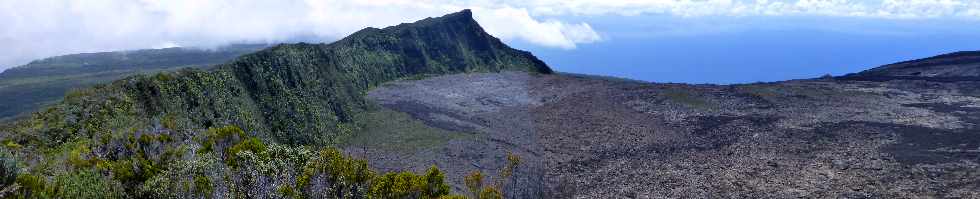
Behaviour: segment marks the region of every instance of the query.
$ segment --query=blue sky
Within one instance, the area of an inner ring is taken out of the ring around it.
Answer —
[[[599,17],[580,19],[587,22],[602,35],[603,41],[586,44],[580,44],[573,50],[550,48],[523,42],[511,42],[514,46],[531,51],[559,71],[613,76],[655,82],[704,83],[722,84],[785,80],[816,77],[826,74],[841,75],[881,65],[958,51],[980,50],[980,23],[968,20],[938,19],[899,20],[842,18],[838,17],[795,17],[769,18],[761,17],[721,18],[683,18],[668,16],[635,16],[631,17]]]
[[[84,1],[30,0],[0,2],[0,47],[0,70],[23,64],[35,59],[64,54],[181,46],[209,48],[234,43],[276,42],[289,41],[297,37],[322,38],[329,42],[365,27],[383,27],[471,8],[476,19],[491,34],[518,48],[530,50],[559,71],[613,76],[660,82],[709,83],[727,84],[815,77],[824,74],[844,74],[883,64],[963,50],[980,50],[980,1],[974,0],[604,0],[382,0],[360,1],[322,0],[89,0]]]

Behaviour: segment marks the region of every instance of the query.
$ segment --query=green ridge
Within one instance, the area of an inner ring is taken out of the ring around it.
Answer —
[[[270,46],[263,44],[239,44],[213,49],[173,48],[76,54],[59,56],[38,60],[25,65],[9,69],[0,74],[0,121],[12,120],[19,116],[26,116],[32,112],[46,105],[55,103],[64,97],[70,90],[88,87],[98,84],[107,83],[137,74],[150,74],[190,67],[203,68],[212,65],[225,63],[239,56],[260,50]]]
[[[370,194],[430,194],[423,178],[410,174],[374,175],[362,160],[351,159],[330,148],[362,130],[355,117],[370,111],[370,103],[363,97],[366,91],[388,81],[452,73],[514,71],[552,73],[551,69],[528,52],[512,49],[488,34],[474,21],[469,10],[382,29],[367,28],[332,44],[283,44],[237,58],[233,61],[206,69],[190,68],[150,75],[143,74],[69,93],[64,99],[26,118],[0,126],[0,140],[3,144],[0,160],[16,159],[23,172],[3,171],[7,175],[16,175],[17,197],[35,198],[84,196],[94,197],[124,196],[138,198],[175,197],[270,197],[321,198],[330,193],[359,195]],[[111,186],[100,192],[86,192],[90,186]],[[430,183],[442,183],[442,174],[433,176]],[[257,179],[278,179],[283,182],[253,181]],[[409,180],[392,184],[392,180]]]

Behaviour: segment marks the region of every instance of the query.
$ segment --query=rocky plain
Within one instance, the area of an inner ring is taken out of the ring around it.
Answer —
[[[434,163],[452,176],[462,176],[473,169],[493,173],[503,166],[506,153],[518,154],[522,161],[515,175],[505,183],[509,198],[974,198],[980,197],[980,86],[978,81],[876,80],[857,80],[842,78],[823,78],[766,83],[727,85],[699,85],[652,83],[604,77],[570,74],[541,75],[517,72],[452,75],[394,82],[368,92],[368,97],[385,109],[406,114],[430,127],[463,134],[427,149],[393,151],[375,147],[347,147],[351,154],[390,154],[365,156],[373,167],[390,170],[421,170]],[[462,179],[450,179],[458,190],[463,189]]]

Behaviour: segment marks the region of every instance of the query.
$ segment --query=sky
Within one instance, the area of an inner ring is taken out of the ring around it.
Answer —
[[[24,64],[36,59],[63,54],[184,46],[207,48],[236,43],[281,42],[301,38],[313,38],[325,42],[336,40],[365,27],[383,27],[472,8],[476,20],[491,34],[517,48],[529,50],[558,71],[611,76],[658,82],[731,84],[816,77],[825,74],[840,75],[894,62],[965,50],[980,50],[980,1],[974,0],[606,0],[602,1],[580,0],[410,0],[335,1],[330,0],[80,0],[0,0],[0,70]]]

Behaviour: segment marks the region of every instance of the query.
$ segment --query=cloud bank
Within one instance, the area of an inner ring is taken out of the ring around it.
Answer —
[[[539,19],[530,15],[528,9],[492,4],[479,4],[430,1],[407,1],[385,0],[358,1],[306,0],[270,0],[266,1],[220,0],[201,1],[197,0],[88,0],[84,1],[32,0],[28,1],[3,1],[0,5],[0,42],[4,44],[4,48],[0,48],[0,70],[25,63],[31,60],[56,55],[85,52],[182,46],[200,46],[209,47],[238,42],[280,42],[300,37],[321,39],[328,41],[340,38],[368,26],[380,28],[458,11],[466,8],[473,9],[476,20],[482,24],[489,33],[506,41],[520,40],[543,46],[567,49],[573,49],[578,44],[600,41],[599,34],[586,23],[571,23],[550,19]]]
[[[93,0],[78,1],[58,0],[40,0],[20,1],[0,1],[0,42],[5,45],[0,50],[0,70],[25,63],[31,60],[56,55],[85,52],[182,46],[215,46],[238,42],[276,42],[298,37],[337,39],[365,27],[383,27],[457,11],[466,8],[473,9],[475,17],[489,33],[506,41],[520,41],[542,46],[572,50],[581,44],[598,42],[604,39],[589,23],[568,21],[569,17],[588,16],[605,16],[626,17],[642,15],[661,15],[692,18],[710,16],[738,17],[743,16],[777,17],[784,16],[841,17],[872,18],[903,20],[930,19],[947,19],[980,20],[980,1],[972,0],[692,0],[486,0],[467,1],[447,0],[382,0],[360,1],[312,0]]]
[[[533,8],[532,13],[539,15],[607,15],[611,14],[629,16],[645,14],[662,14],[686,17],[709,16],[811,16],[834,17],[856,17],[898,19],[949,18],[962,18],[975,19],[980,17],[980,1],[972,0],[702,0],[698,1],[686,0],[609,0],[601,1],[579,0],[539,0],[537,1],[513,1],[512,4]]]

